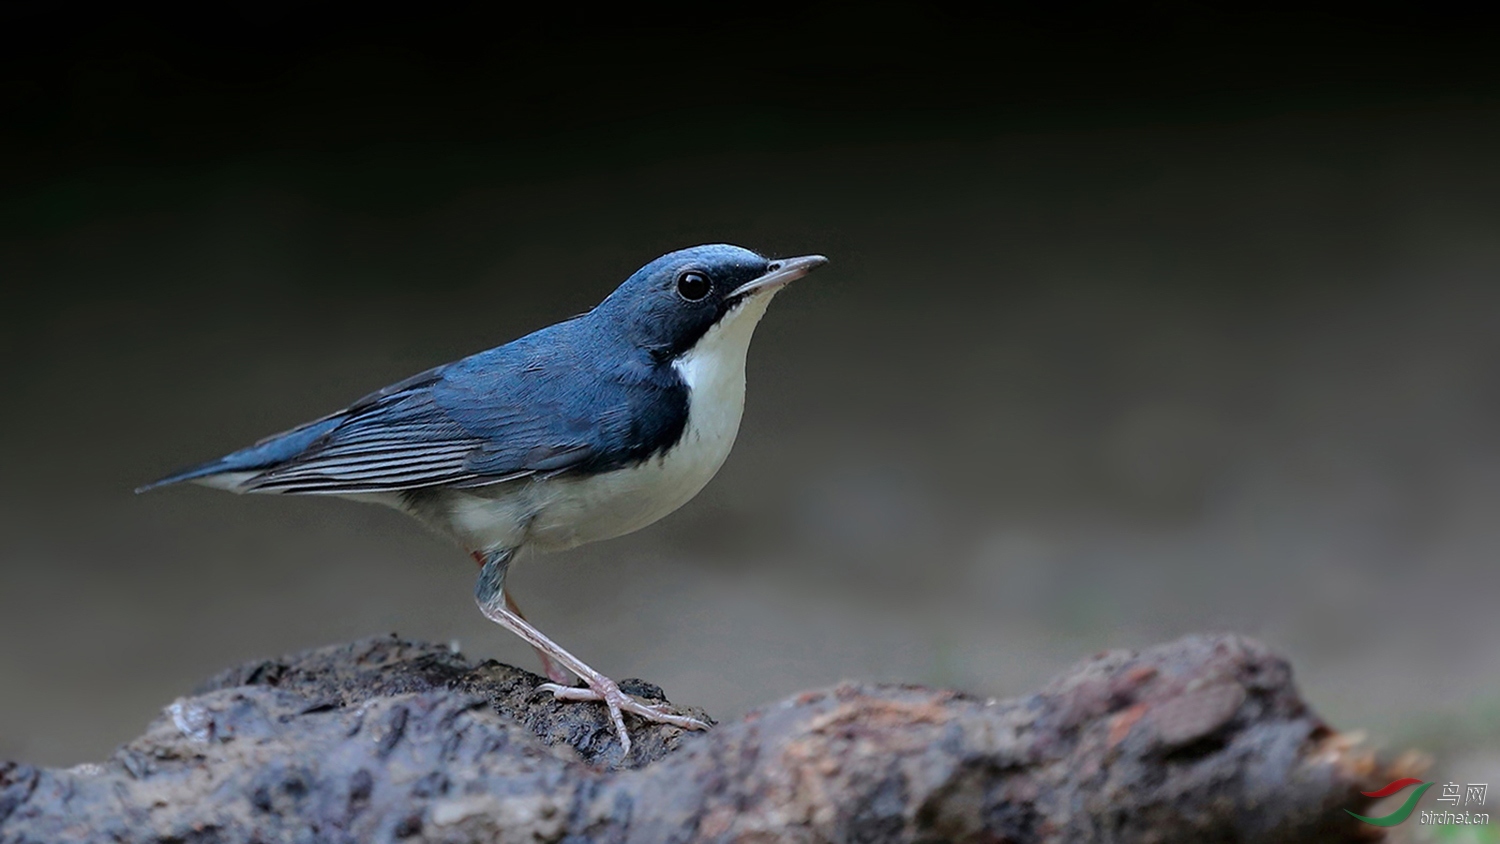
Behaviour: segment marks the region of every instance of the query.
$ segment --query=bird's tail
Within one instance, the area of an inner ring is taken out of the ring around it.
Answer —
[[[138,494],[161,487],[187,481],[198,480],[237,471],[231,459],[234,455],[230,455],[225,457],[183,469],[151,482],[138,487],[133,491]],[[249,471],[248,467],[238,471]]]
[[[261,440],[253,445],[217,459],[182,469],[134,489],[139,493],[182,482],[193,481],[232,490],[238,487],[240,482],[294,458],[301,454],[344,421],[344,414],[337,414]]]

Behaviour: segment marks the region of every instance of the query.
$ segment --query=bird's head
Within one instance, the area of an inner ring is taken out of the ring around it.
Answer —
[[[745,341],[771,299],[782,287],[826,262],[824,256],[814,255],[772,260],[747,249],[725,244],[696,246],[667,254],[640,268],[595,309],[594,317],[608,321],[633,343],[663,359],[677,358],[692,348],[716,326],[722,332],[733,324],[744,331]]]

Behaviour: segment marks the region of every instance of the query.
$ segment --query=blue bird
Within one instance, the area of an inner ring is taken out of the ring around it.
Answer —
[[[388,505],[414,516],[466,548],[481,566],[474,596],[483,614],[534,647],[551,682],[539,686],[562,700],[604,702],[626,755],[631,747],[622,712],[687,729],[706,729],[708,724],[626,696],[616,683],[559,646],[526,620],[503,586],[508,567],[523,550],[556,551],[629,533],[658,521],[693,498],[719,470],[735,440],[743,411],[746,355],[752,334],[777,291],[827,261],[819,255],[773,260],[739,247],[718,243],[671,252],[643,266],[591,311],[489,350],[429,370],[368,395],[342,410],[141,487],[137,492],[186,481],[240,493],[323,494]],[[569,671],[585,684],[573,686]]]

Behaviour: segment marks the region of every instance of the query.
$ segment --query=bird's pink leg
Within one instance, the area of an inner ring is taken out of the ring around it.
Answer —
[[[515,611],[503,593],[503,578],[512,552],[493,552],[488,554],[476,585],[476,601],[486,617],[509,630],[583,680],[587,688],[564,686],[557,683],[540,684],[536,689],[550,692],[559,700],[603,702],[607,708],[625,754],[630,752],[631,742],[621,713],[629,712],[647,720],[687,729],[706,730],[710,726],[703,721],[671,712],[664,707],[642,703],[622,692],[614,681],[593,669],[549,639]]]
[[[555,683],[569,685],[574,681],[574,676],[560,664],[545,650],[539,647],[534,647],[535,652],[547,677]],[[519,607],[508,593],[503,593],[506,609],[522,621],[527,623]]]
[[[569,685],[573,682],[573,675],[560,665],[545,651],[540,648],[533,648],[546,676],[555,683]],[[521,610],[509,594],[502,591],[506,608],[524,621],[524,616]],[[482,568],[485,563],[485,556],[484,552],[475,551],[470,554]]]

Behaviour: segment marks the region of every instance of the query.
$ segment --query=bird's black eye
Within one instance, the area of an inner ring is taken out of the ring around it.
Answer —
[[[705,298],[710,292],[712,285],[708,277],[699,271],[687,271],[678,276],[677,283],[677,291],[682,298],[689,301],[699,301]]]

